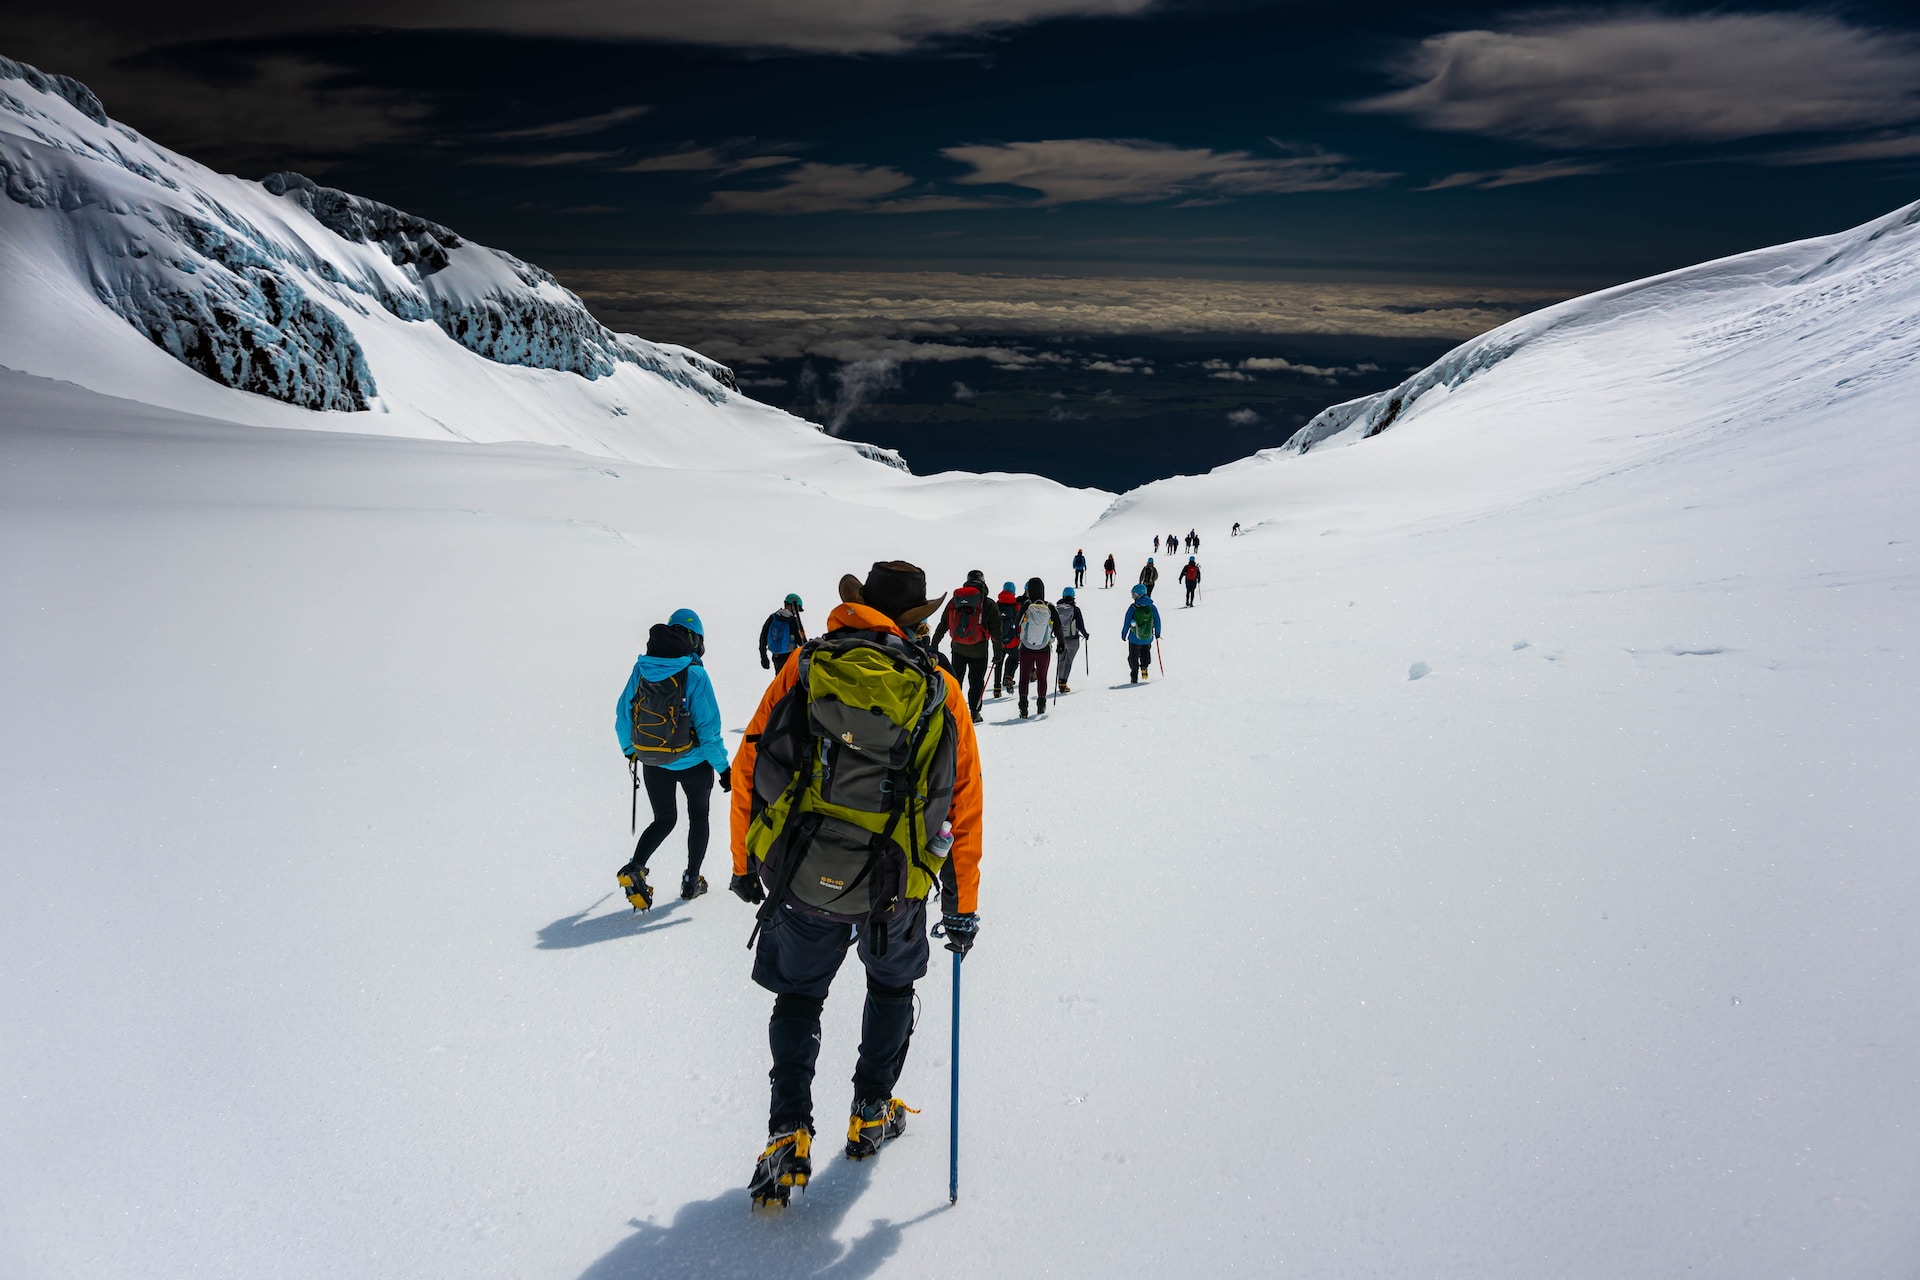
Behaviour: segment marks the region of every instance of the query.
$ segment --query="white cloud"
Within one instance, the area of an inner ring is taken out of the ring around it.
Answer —
[[[1782,133],[1872,128],[1920,118],[1920,40],[1911,35],[1873,30],[1818,13],[1714,13],[1680,17],[1633,10],[1597,17],[1558,11],[1516,22],[1509,31],[1461,30],[1430,37],[1412,50],[1399,70],[1409,87],[1355,104],[1358,110],[1409,115],[1429,127],[1571,145],[1601,146],[1724,141]]]
[[[1084,365],[1086,370],[1116,374],[1132,374],[1137,371],[1131,364],[1114,362],[1110,360],[1093,360]]]
[[[1256,411],[1245,407],[1234,410],[1226,415],[1229,422],[1241,426],[1250,426],[1261,422],[1262,418]]]
[[[500,153],[475,155],[460,162],[465,165],[482,166],[536,168],[555,167],[570,167],[594,164],[622,155],[619,151],[565,151],[544,153]]]
[[[1807,165],[1861,161],[1906,159],[1920,156],[1920,132],[1862,139],[1822,146],[1784,151],[1761,157],[1763,163],[1774,165]]]
[[[491,133],[482,136],[496,140],[538,140],[591,135],[642,116],[654,109],[649,105],[631,105],[592,115],[543,125]]]
[[[1242,195],[1350,189],[1380,185],[1395,175],[1349,168],[1345,157],[1318,151],[1264,157],[1245,151],[1218,152],[1207,148],[1186,148],[1147,140],[1082,138],[956,146],[943,149],[941,155],[968,166],[971,171],[955,180],[963,184],[1019,187],[1039,192],[1038,207],[1099,200],[1136,203],[1185,198],[1191,204]]]
[[[1423,190],[1431,191],[1457,188],[1494,189],[1530,184],[1568,177],[1606,173],[1612,171],[1612,166],[1598,162],[1577,161],[1570,159],[1557,159],[1497,170],[1456,172],[1428,184]]]
[[[914,179],[891,167],[853,164],[827,164],[808,162],[784,175],[781,185],[768,189],[714,191],[704,209],[710,213],[756,213],[788,215],[827,212],[860,212],[869,210],[877,199],[911,186]]]
[[[1257,381],[1250,374],[1228,369],[1215,371],[1207,375],[1211,378],[1230,381],[1245,382],[1252,382]]]
[[[797,157],[779,154],[738,155],[733,153],[733,148],[699,147],[688,145],[675,150],[647,157],[617,167],[612,171],[640,173],[661,172],[709,172],[728,176],[800,163]]]
[[[978,393],[962,381],[955,381],[952,386],[952,397],[958,401],[968,401],[976,398]]]

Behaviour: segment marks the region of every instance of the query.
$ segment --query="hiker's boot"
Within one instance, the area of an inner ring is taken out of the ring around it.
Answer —
[[[629,862],[618,871],[617,880],[634,911],[639,912],[650,908],[654,900],[654,893],[646,878],[644,867],[635,862]]]
[[[1026,701],[1020,701],[1018,708],[1018,717],[1023,720],[1029,719],[1029,710]]]
[[[1130,670],[1130,684],[1137,684],[1140,678],[1137,669]]]
[[[1063,694],[1070,692],[1070,685],[1063,679],[1059,684],[1058,689],[1058,693]]]
[[[1044,716],[1046,713],[1046,699],[1044,695],[1040,695],[1037,700],[1036,709],[1037,714]]]
[[[768,1144],[757,1162],[748,1191],[755,1207],[784,1207],[789,1203],[792,1188],[806,1186],[811,1174],[810,1146],[812,1133],[807,1126],[799,1126],[769,1135]]]
[[[877,1153],[883,1144],[904,1132],[907,1114],[919,1114],[898,1098],[857,1101],[850,1116],[846,1154],[849,1160],[864,1160]]]
[[[705,877],[689,870],[683,876],[680,893],[680,897],[684,900],[690,900],[706,893],[709,887]]]

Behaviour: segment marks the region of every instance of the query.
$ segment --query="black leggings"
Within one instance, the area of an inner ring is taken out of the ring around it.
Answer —
[[[688,807],[688,873],[697,874],[703,862],[710,835],[709,803],[716,776],[713,766],[704,762],[689,768],[674,770],[648,765],[641,768],[641,778],[654,818],[640,835],[633,858],[643,869],[677,823],[677,790],[685,789]]]

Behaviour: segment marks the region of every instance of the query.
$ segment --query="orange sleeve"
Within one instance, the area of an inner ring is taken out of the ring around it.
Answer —
[[[957,890],[956,910],[965,913],[976,912],[980,861],[983,845],[984,804],[981,771],[975,731],[969,706],[959,683],[951,674],[943,672],[947,687],[946,706],[957,732],[954,789],[948,816],[954,830],[954,844],[950,855],[954,867]]]
[[[745,840],[752,814],[752,791],[758,739],[764,728],[772,708],[796,684],[800,663],[796,658],[788,661],[772,680],[746,730],[744,739],[731,764],[730,846],[732,855],[733,875],[745,875],[749,869]]]

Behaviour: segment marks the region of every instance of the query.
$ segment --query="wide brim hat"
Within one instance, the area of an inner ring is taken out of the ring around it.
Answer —
[[[907,631],[939,610],[946,600],[945,593],[931,601],[927,599],[925,572],[918,567],[904,561],[874,562],[864,583],[849,573],[838,582],[841,601],[871,607],[886,615]]]

